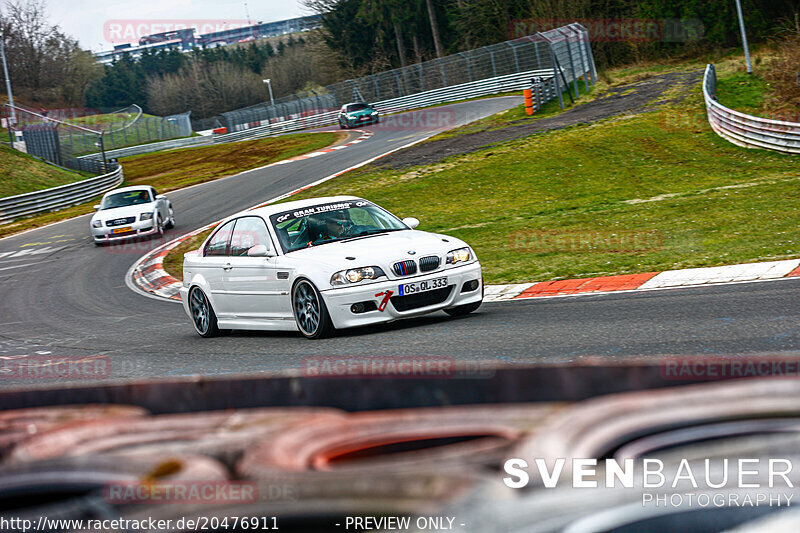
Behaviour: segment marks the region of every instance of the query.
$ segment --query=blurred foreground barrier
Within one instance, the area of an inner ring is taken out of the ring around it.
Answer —
[[[546,461],[553,461],[559,458],[567,458],[562,476],[572,476],[571,458],[602,458],[635,440],[664,431],[727,421],[800,416],[800,382],[796,379],[771,379],[739,380],[666,389],[604,396],[579,403],[553,417],[528,439],[523,441],[510,455],[526,459],[542,458]],[[542,479],[533,471],[530,484],[542,484]]]
[[[57,407],[45,407],[0,411],[0,462],[15,445],[47,431],[64,425],[92,420],[112,420],[117,421],[146,416],[148,412],[140,407],[117,405],[73,405]]]
[[[224,411],[150,417],[134,419],[100,419],[66,425],[37,435],[17,445],[6,460],[10,463],[19,463],[66,456],[129,452],[143,455],[184,454],[204,454],[230,464],[249,446],[263,440],[275,438],[282,431],[294,425],[315,422],[342,422],[343,417],[338,410],[321,408],[268,408],[228,412]]]
[[[283,471],[303,471],[307,470],[376,472],[431,468],[469,466],[498,468],[511,445],[523,436],[533,433],[544,424],[544,420],[560,409],[563,404],[484,405],[401,410],[390,410],[352,414],[341,420],[314,421],[288,429],[272,439],[263,441],[246,451],[236,470],[241,476],[259,478]]]

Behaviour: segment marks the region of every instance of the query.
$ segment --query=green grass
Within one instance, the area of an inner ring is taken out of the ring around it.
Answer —
[[[342,134],[337,132],[298,134],[255,140],[161,152],[121,159],[126,181],[122,185],[147,184],[156,187],[159,192],[166,192],[194,184],[212,180],[320,149],[335,142]],[[55,212],[42,214],[22,219],[0,226],[0,238],[16,233],[92,212],[92,206],[98,202],[96,198],[85,203]],[[31,173],[24,167],[20,170],[15,170],[16,182],[26,183]],[[10,149],[0,146],[0,173],[5,177],[5,155]],[[55,167],[36,161],[42,168],[60,170]],[[9,180],[2,180],[0,187],[6,185]]]
[[[686,99],[650,112],[539,134],[462,156],[455,156],[435,165],[396,171],[366,167],[293,196],[291,200],[337,194],[353,194],[373,200],[401,217],[415,216],[421,219],[421,229],[451,234],[469,242],[480,256],[488,283],[515,282],[646,272],[676,268],[710,266],[800,256],[800,229],[793,215],[800,207],[796,157],[739,148],[719,138],[708,128],[699,87],[694,86]],[[626,252],[614,252],[598,243],[573,247],[543,245],[535,239],[544,232],[589,235],[598,242],[618,234],[657,235],[657,245]],[[524,236],[526,246],[518,246],[520,235]]]
[[[168,191],[208,181],[265,165],[280,160],[286,159],[323,148],[332,144],[345,135],[338,132],[324,132],[320,133],[294,134],[255,140],[158,152],[128,157],[121,159],[127,184],[150,184],[160,191]]]
[[[757,114],[762,111],[766,94],[769,88],[766,82],[756,74],[750,75],[743,71],[738,71],[718,79],[716,96],[719,102],[732,109],[751,114]]]
[[[14,150],[4,145],[0,145],[0,192],[0,198],[16,195],[75,182],[86,178],[88,176],[78,173],[68,171],[41,161],[27,154]]]

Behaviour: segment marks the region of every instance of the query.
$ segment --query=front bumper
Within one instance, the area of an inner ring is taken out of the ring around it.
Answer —
[[[345,119],[346,124],[351,127],[357,127],[355,126],[374,124],[379,122],[379,115],[375,115],[373,116],[369,115],[365,115],[352,119]]]
[[[150,220],[140,221],[138,220],[132,223],[122,226],[111,227],[103,226],[99,228],[90,227],[91,234],[95,242],[114,242],[137,237],[152,235],[158,231],[154,219]],[[130,227],[131,231],[119,234],[112,233],[113,230],[121,227]]]
[[[444,309],[478,302],[482,300],[483,287],[482,272],[480,262],[476,261],[466,265],[398,279],[347,287],[323,290],[321,293],[334,325],[338,329],[388,322],[399,319],[422,315]],[[392,291],[392,297],[397,297],[399,285],[435,279],[447,276],[447,286],[451,289],[442,300],[436,303],[426,304],[403,311],[398,310],[390,297],[383,310],[379,309],[387,291]],[[354,313],[351,309],[351,305],[365,302],[374,302],[376,309],[360,313]],[[477,281],[476,289],[466,292],[461,292],[464,284],[471,281]]]

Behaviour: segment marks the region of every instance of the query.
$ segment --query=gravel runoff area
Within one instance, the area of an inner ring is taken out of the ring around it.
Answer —
[[[555,116],[539,119],[523,119],[512,122],[502,129],[491,129],[422,143],[405,150],[398,151],[383,158],[375,165],[379,168],[400,169],[439,162],[450,156],[466,154],[507,141],[522,138],[536,133],[560,129],[579,124],[586,124],[620,115],[641,113],[652,110],[666,103],[672,103],[677,101],[663,98],[670,89],[683,88],[700,82],[703,72],[674,72],[654,76],[628,84],[612,87],[591,101],[581,104],[579,99],[577,105]]]

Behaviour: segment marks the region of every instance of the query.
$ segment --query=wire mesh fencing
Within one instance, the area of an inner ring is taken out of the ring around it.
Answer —
[[[79,116],[77,112],[65,113],[58,110],[34,110],[19,106],[5,105],[5,125],[10,126],[8,139],[14,148],[66,168],[94,174],[105,173],[110,168],[105,162],[105,151],[188,136],[192,134],[189,113],[167,117],[157,117],[144,114],[139,106],[133,105],[105,114],[86,114]],[[21,137],[15,133],[21,132]]]
[[[587,29],[576,23],[563,27],[492,45],[356,79],[340,82],[318,89],[277,99],[272,103],[264,103],[221,114],[221,121],[229,133],[333,112],[349,102],[370,102],[378,104],[450,87],[466,86],[479,81],[506,77],[517,74],[522,78],[537,75],[553,80],[560,100],[563,107],[562,91],[580,94],[578,80],[582,77],[587,90],[589,83],[596,81],[596,72]]]

